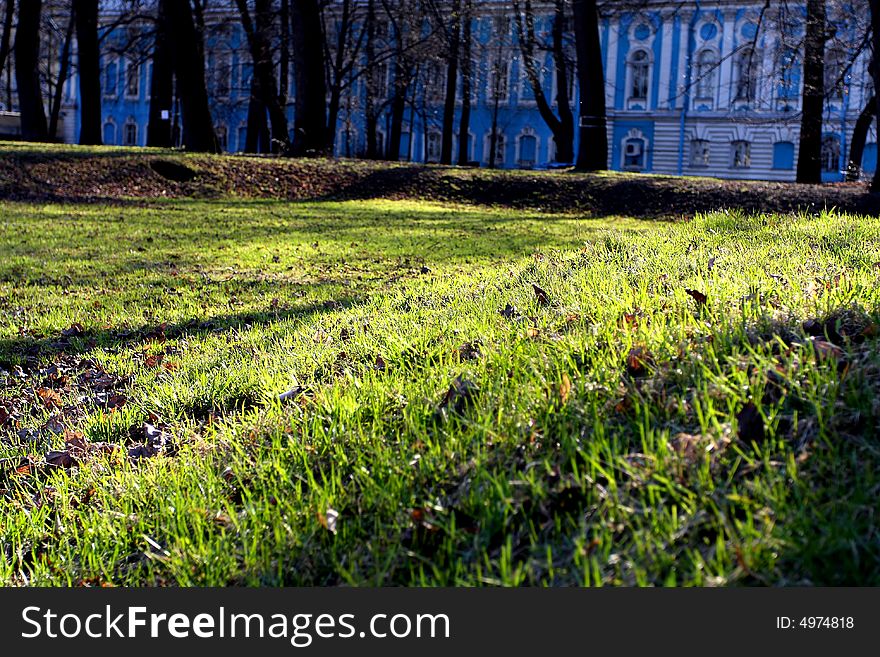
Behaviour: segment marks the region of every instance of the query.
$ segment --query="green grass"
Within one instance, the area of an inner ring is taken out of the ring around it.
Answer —
[[[877,524],[880,351],[874,336],[878,304],[880,220],[841,215],[749,217],[726,211],[675,224],[397,202],[177,201],[112,206],[0,204],[0,409],[0,582],[7,584],[221,585],[342,584],[369,585],[617,585],[880,584],[880,537]],[[146,459],[94,445],[142,440],[144,421],[171,435],[175,448]],[[45,462],[48,450],[63,450],[66,438],[82,433],[92,449],[72,448],[75,468]],[[812,344],[801,324],[830,318],[826,331],[841,349]],[[104,406],[93,376],[106,372],[125,401]],[[759,409],[764,436],[739,414],[750,400]],[[300,393],[284,403],[277,396],[297,385]],[[687,288],[707,294],[705,305],[688,295]],[[546,291],[549,303],[540,303],[532,284]]]

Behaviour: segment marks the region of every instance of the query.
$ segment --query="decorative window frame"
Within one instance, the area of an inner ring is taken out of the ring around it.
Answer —
[[[650,141],[639,128],[631,128],[622,139],[620,143],[620,170],[625,171],[641,172],[648,170],[648,155],[650,147]],[[626,164],[627,150],[627,142],[636,140],[640,140],[644,143],[642,154],[642,166],[638,167],[630,166]]]
[[[651,108],[651,95],[653,86],[654,70],[654,58],[653,51],[650,47],[642,45],[637,45],[632,47],[627,54],[626,63],[625,87],[626,105],[626,110],[648,112]],[[645,99],[629,96],[632,90],[633,82],[634,56],[640,52],[644,52],[646,56],[645,64],[647,68],[646,95]]]
[[[538,165],[541,142],[540,137],[536,131],[530,126],[525,126],[516,137],[515,144],[515,162],[518,168],[533,168]],[[521,142],[524,137],[531,137],[535,139],[534,161],[528,166],[523,166],[521,155]]]

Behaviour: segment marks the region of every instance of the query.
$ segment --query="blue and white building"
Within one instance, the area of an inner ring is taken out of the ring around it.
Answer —
[[[610,168],[625,171],[768,180],[794,180],[799,141],[804,7],[795,3],[724,0],[624,0],[602,4],[600,30],[606,85]],[[510,1],[475,0],[472,103],[467,160],[488,166],[493,140],[497,167],[540,168],[556,162],[553,137],[536,108],[533,90],[525,75]],[[868,69],[870,53],[865,41],[868,12],[863,0],[849,4],[829,3],[829,20],[835,31],[826,51],[826,99],[822,161],[825,181],[843,180],[855,121],[874,91]],[[223,147],[232,153],[244,149],[252,67],[241,27],[232,7],[212,10],[206,17],[207,76],[215,126]],[[131,36],[129,25],[106,35],[102,42],[103,136],[106,144],[140,146],[146,142],[151,70],[149,52],[124,49]],[[442,59],[426,57],[409,91],[399,158],[423,163],[439,161],[446,66]],[[364,154],[364,76],[358,77],[343,94],[336,130],[335,153],[355,158]],[[74,142],[79,131],[75,80],[68,82],[64,112],[71,118],[64,137]],[[535,0],[536,32],[549,46],[552,22],[552,3]],[[557,88],[551,49],[546,48],[541,63],[545,95],[555,103]],[[862,163],[864,174],[874,173],[877,162],[877,133],[871,125]],[[380,97],[386,97],[393,84],[393,60],[387,59],[378,70]],[[569,91],[577,122],[573,34],[566,30],[566,49],[571,53]],[[390,111],[386,103],[380,112],[376,138],[382,148],[388,142]],[[288,82],[288,118],[293,126],[293,72]],[[493,124],[499,137],[491,139]]]

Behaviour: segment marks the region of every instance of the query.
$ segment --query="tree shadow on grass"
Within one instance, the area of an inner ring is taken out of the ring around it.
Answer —
[[[350,296],[339,300],[310,303],[300,307],[280,309],[276,311],[258,311],[214,316],[207,320],[195,318],[179,322],[147,324],[131,330],[89,329],[67,331],[67,335],[63,334],[36,338],[27,336],[0,339],[0,367],[8,368],[17,365],[34,365],[60,354],[82,355],[99,348],[113,350],[151,341],[162,341],[203,335],[227,333],[234,330],[257,325],[265,326],[290,320],[308,321],[329,312],[336,312],[353,306],[362,300],[358,297]]]

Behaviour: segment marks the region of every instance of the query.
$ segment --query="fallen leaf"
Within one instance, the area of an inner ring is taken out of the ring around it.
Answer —
[[[541,306],[546,306],[550,304],[549,296],[547,292],[535,284],[532,284],[533,289],[538,302]]]
[[[61,334],[65,337],[75,337],[80,335],[84,333],[84,327],[80,323],[76,323],[71,324],[68,328],[62,329]]]
[[[559,386],[559,392],[562,402],[566,403],[570,395],[572,387],[571,381],[567,373],[563,373],[562,376],[561,382]]]
[[[48,388],[40,388],[35,391],[45,406],[49,408],[60,408],[64,405],[62,399],[56,391]]]
[[[514,306],[509,303],[507,303],[504,309],[500,311],[501,316],[507,319],[512,319],[518,317],[519,313],[515,306]]]
[[[685,292],[692,298],[700,305],[706,304],[707,300],[707,296],[703,293],[699,291],[691,289],[685,289]]]
[[[77,460],[72,456],[69,450],[60,450],[58,451],[51,451],[47,453],[45,457],[47,464],[57,467],[62,467],[66,469],[69,469],[77,464]]]
[[[317,515],[318,520],[322,527],[334,534],[337,534],[337,530],[339,514],[335,509],[327,507],[329,508],[324,513],[318,512]]]
[[[756,405],[752,402],[747,402],[736,416],[738,428],[738,437],[743,441],[747,443],[755,442],[760,444],[766,439],[763,419]]]
[[[641,377],[648,375],[648,369],[653,363],[653,358],[646,348],[641,346],[634,346],[628,353],[626,359],[626,370],[629,375],[635,377]]]
[[[449,412],[459,415],[462,415],[468,407],[472,404],[479,389],[473,382],[458,376],[451,384],[439,406],[438,411],[444,416]]]

